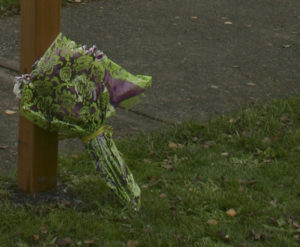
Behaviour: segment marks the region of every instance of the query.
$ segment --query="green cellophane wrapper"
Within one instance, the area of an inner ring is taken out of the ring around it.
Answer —
[[[77,44],[61,34],[59,35],[45,53],[33,66],[31,73],[22,75],[15,78],[14,92],[20,100],[20,114],[40,127],[49,131],[57,132],[62,137],[80,137],[84,142],[91,156],[95,166],[110,188],[124,205],[128,205],[133,208],[138,209],[140,205],[140,190],[119,152],[112,138],[112,131],[110,126],[105,125],[106,118],[113,115],[116,107],[120,105],[128,109],[137,103],[144,92],[145,88],[151,86],[152,77],[143,75],[133,75],[112,61],[94,46],[89,49]]]

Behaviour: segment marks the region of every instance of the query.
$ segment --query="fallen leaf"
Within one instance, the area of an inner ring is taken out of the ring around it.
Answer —
[[[71,157],[75,159],[78,159],[79,156],[76,154],[72,154]]]
[[[161,198],[166,198],[168,196],[164,193],[163,193],[158,196]]]
[[[182,144],[177,144],[177,145],[179,149],[183,149],[184,147],[184,145]]]
[[[127,247],[134,247],[138,246],[139,242],[136,240],[129,240],[127,243]]]
[[[224,157],[229,157],[231,155],[227,152],[223,152],[222,154],[221,152],[221,156]]]
[[[169,142],[168,147],[171,148],[177,148],[177,144],[173,142]]]
[[[62,239],[59,241],[58,242],[58,246],[60,247],[64,247],[70,245],[72,241],[70,237],[65,237],[67,238]]]
[[[191,16],[191,19],[196,20],[198,19],[198,16]]]
[[[207,141],[204,143],[205,147],[206,145],[208,149],[210,147],[216,144],[215,143],[214,141]]]
[[[173,142],[169,142],[168,147],[171,148],[177,148],[181,149],[185,147],[184,146],[183,144],[177,144]]]
[[[67,200],[63,199],[61,202],[64,206],[68,207],[71,206],[71,202]]]
[[[175,219],[177,216],[177,211],[175,210],[171,210],[170,212],[173,219]]]
[[[150,182],[153,182],[158,180],[158,177],[156,176],[149,176],[148,179]]]
[[[175,239],[178,241],[181,240],[182,236],[181,238],[181,235],[178,234],[174,234],[173,237]]]
[[[237,214],[237,213],[234,209],[230,209],[226,211],[226,214],[231,217],[235,217]]]
[[[193,137],[192,140],[193,142],[197,142],[198,141],[198,137]]]
[[[8,148],[8,146],[6,145],[2,145],[1,147],[0,145],[0,149],[4,149],[3,150]]]
[[[249,217],[253,217],[254,215],[254,213],[252,212],[250,212],[246,215]]]
[[[262,143],[267,144],[271,142],[271,139],[269,137],[265,137],[262,141]]]
[[[297,222],[293,222],[293,226],[296,228],[300,228],[300,226]]]
[[[149,186],[147,184],[143,184],[142,187],[143,189],[147,189]]]
[[[239,179],[239,183],[241,184],[252,185],[256,183],[256,180],[247,180]]]
[[[224,24],[227,25],[231,25],[234,24],[230,21],[225,21]]]
[[[217,225],[218,224],[217,220],[213,219],[209,219],[207,222],[207,224],[212,225]]]
[[[214,85],[210,85],[211,88],[214,89],[218,89],[218,86]]]
[[[40,239],[39,235],[33,235],[34,240],[37,241]]]
[[[89,240],[84,240],[84,244],[89,245],[93,245],[96,241],[96,239],[94,238]]]
[[[229,240],[229,235],[225,233],[227,232],[225,232],[221,230],[217,232],[218,237],[224,241],[228,242]]]
[[[47,234],[48,233],[47,226],[43,225],[39,228],[41,229],[41,233],[43,234]]]
[[[172,170],[175,168],[171,165],[170,165],[166,164],[168,165],[163,165],[163,168],[167,170]]]
[[[247,83],[248,86],[256,86],[256,84],[252,82]]]
[[[287,116],[285,115],[283,115],[280,117],[280,121],[283,122],[287,122],[289,120]]]
[[[281,46],[284,48],[288,48],[292,47],[292,44],[286,44]]]
[[[152,231],[152,226],[149,224],[145,226],[143,230],[145,233],[148,233]]]
[[[7,109],[6,111],[5,109],[5,114],[7,115],[11,115],[16,114],[16,111],[11,110]]]
[[[255,240],[259,240],[263,238],[263,234],[259,233],[256,233],[254,236]]]
[[[261,233],[255,233],[252,229],[251,234],[254,238],[254,240],[259,241],[257,240],[262,240],[264,237],[265,236]]]

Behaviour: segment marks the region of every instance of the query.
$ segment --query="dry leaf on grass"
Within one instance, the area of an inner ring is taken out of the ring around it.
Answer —
[[[207,224],[212,225],[217,225],[218,224],[217,220],[213,219],[209,219],[207,222]]]
[[[163,168],[167,170],[172,170],[175,168],[171,165],[170,165],[166,164],[168,165],[163,165]]]
[[[198,141],[198,137],[193,137],[192,140],[193,142],[197,142]]]
[[[229,240],[229,235],[225,232],[221,230],[217,232],[218,237],[222,240],[228,242]]]
[[[226,211],[226,214],[231,217],[235,217],[237,214],[237,213],[234,209],[230,209]]]
[[[79,155],[75,154],[72,154],[71,157],[75,159],[78,159]]]
[[[84,240],[84,244],[89,245],[93,245],[96,241],[95,237],[94,239],[86,240]]]
[[[224,157],[229,157],[231,155],[227,152],[223,152],[222,154],[221,152],[221,156]]]
[[[144,184],[141,186],[143,189],[146,189],[150,186],[148,184]]]
[[[33,235],[34,240],[37,241],[40,239],[39,235]]]
[[[293,222],[293,226],[296,228],[300,228],[300,226],[297,222]]]
[[[58,242],[58,246],[61,247],[69,246],[70,245],[72,241],[70,237],[65,237],[67,238],[62,239],[59,241]]]
[[[127,247],[137,247],[139,243],[137,240],[129,240],[127,243]]]
[[[175,148],[173,149],[177,148],[181,149],[185,146],[184,145],[175,143],[173,142],[169,142],[168,147],[171,148]]]
[[[164,193],[163,193],[158,196],[161,198],[166,198],[168,196]]]
[[[47,226],[43,225],[39,228],[41,229],[41,233],[43,234],[47,234],[48,232]]]
[[[153,162],[149,159],[145,159],[147,158],[143,159],[144,163],[149,164],[151,164]]]

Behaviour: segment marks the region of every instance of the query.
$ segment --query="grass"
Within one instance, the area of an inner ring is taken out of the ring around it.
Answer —
[[[20,9],[19,2],[19,0],[0,0],[0,17],[11,14],[15,14],[19,13]]]
[[[0,247],[53,246],[123,246],[127,247],[140,246],[194,246],[268,246],[273,247],[280,246],[299,246],[300,232],[300,165],[300,97],[290,99],[277,100],[267,105],[247,109],[230,116],[223,116],[204,123],[196,121],[187,123],[150,135],[142,135],[137,138],[125,139],[117,143],[142,190],[142,207],[138,213],[121,207],[100,179],[94,167],[90,166],[87,154],[82,154],[78,157],[61,157],[59,164],[59,182],[67,186],[71,198],[55,203],[15,203],[11,191],[15,190],[16,174],[0,178]],[[71,199],[81,200],[81,204],[68,203]]]

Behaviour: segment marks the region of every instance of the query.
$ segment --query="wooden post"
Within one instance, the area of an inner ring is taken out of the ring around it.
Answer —
[[[19,121],[18,174],[18,186],[19,190],[30,194],[38,192],[46,191],[55,189],[57,184],[57,165],[58,145],[57,134],[48,132],[33,124],[23,117],[19,116]],[[21,0],[21,46],[20,73],[31,73],[31,67],[36,60],[41,57],[57,36],[60,30],[60,20],[61,0]]]

